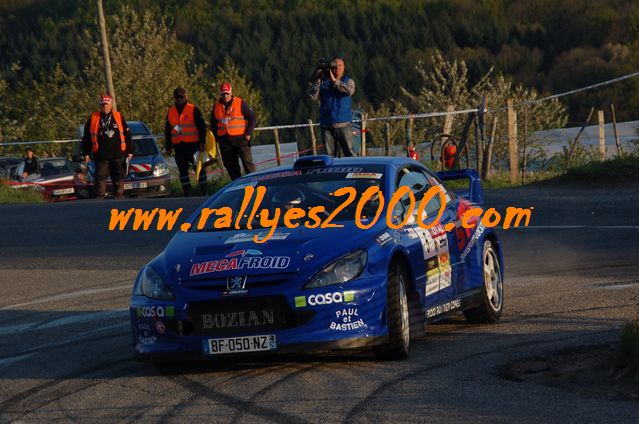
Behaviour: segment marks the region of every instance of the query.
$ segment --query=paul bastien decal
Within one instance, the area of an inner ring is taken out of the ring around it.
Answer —
[[[348,331],[358,329],[365,326],[364,321],[359,317],[357,308],[345,308],[339,310],[335,312],[335,320],[330,322],[329,329],[339,331]]]

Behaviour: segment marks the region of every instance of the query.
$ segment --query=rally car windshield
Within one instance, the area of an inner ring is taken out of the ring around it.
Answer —
[[[323,207],[322,211],[318,213],[318,218],[324,220],[337,209],[341,208],[332,219],[333,222],[353,221],[360,196],[370,187],[376,187],[383,192],[384,166],[349,166],[318,168],[303,170],[294,170],[275,173],[258,175],[238,181],[226,188],[224,192],[205,208],[218,210],[229,207],[233,212],[233,228],[235,228],[236,215],[242,208],[246,187],[249,186],[255,189],[262,186],[266,188],[263,200],[257,204],[255,194],[251,198],[239,222],[239,228],[246,228],[253,207],[257,212],[251,223],[252,228],[259,228],[262,215],[266,214],[269,219],[276,217],[279,208],[279,218],[277,226],[284,225],[284,214],[292,208],[299,208],[307,212],[314,208]],[[357,194],[356,200],[345,206],[347,195],[335,196],[335,191],[343,187],[353,187]],[[193,226],[193,231],[216,231],[215,223],[221,216],[213,213],[199,229]],[[378,206],[376,197],[367,202],[363,211],[363,216],[373,216]]]

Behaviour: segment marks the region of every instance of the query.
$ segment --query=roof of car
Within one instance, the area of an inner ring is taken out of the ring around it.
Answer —
[[[399,166],[411,162],[420,163],[406,157],[373,156],[367,156],[365,157],[333,158],[331,166],[351,166],[374,165],[392,165]],[[250,176],[265,174],[290,170],[294,170],[294,164],[285,165],[261,170],[250,174]]]
[[[152,133],[145,123],[141,121],[127,121],[127,125],[130,129],[132,134],[135,135],[143,135],[152,134]]]

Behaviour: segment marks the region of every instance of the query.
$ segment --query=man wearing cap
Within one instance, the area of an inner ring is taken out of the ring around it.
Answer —
[[[220,99],[214,106],[211,117],[211,128],[214,132],[224,165],[232,181],[242,176],[238,158],[241,159],[245,174],[255,172],[255,166],[253,162],[250,144],[251,135],[257,123],[256,115],[244,100],[232,95],[232,86],[228,83],[223,83],[220,87]]]
[[[191,185],[188,172],[190,162],[195,170],[194,154],[198,151],[204,152],[206,140],[206,125],[200,110],[194,105],[187,102],[186,89],[179,87],[174,90],[174,105],[168,110],[165,126],[165,150],[170,155],[175,149],[175,159],[179,172],[179,176],[184,196],[190,196]],[[206,172],[202,172],[198,180],[202,195],[206,193]]]
[[[104,199],[106,192],[106,183],[107,175],[110,175],[115,191],[114,196],[119,199],[123,198],[125,171],[123,164],[124,156],[132,157],[135,148],[131,138],[131,133],[122,114],[112,110],[112,97],[105,93],[99,98],[100,110],[90,116],[85,125],[82,146],[82,151],[87,164],[92,156],[95,163],[95,180],[97,199]]]

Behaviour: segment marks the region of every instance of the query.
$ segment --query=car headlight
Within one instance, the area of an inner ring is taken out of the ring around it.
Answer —
[[[163,161],[155,164],[153,168],[153,175],[156,177],[164,176],[169,174],[169,172],[168,165],[164,162]]]
[[[345,283],[358,277],[365,267],[367,260],[367,252],[364,250],[358,250],[343,257],[328,265],[312,277],[303,287],[306,289],[321,287],[331,285]]]
[[[141,273],[139,281],[134,294],[143,295],[151,299],[164,300],[173,299],[175,298],[167,285],[150,266],[146,266]]]

